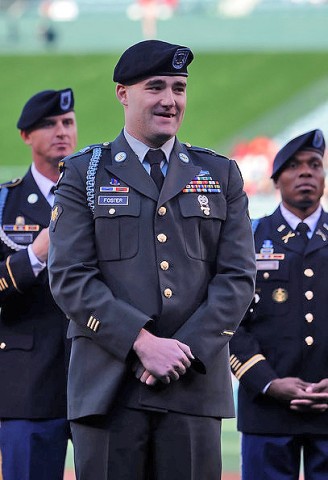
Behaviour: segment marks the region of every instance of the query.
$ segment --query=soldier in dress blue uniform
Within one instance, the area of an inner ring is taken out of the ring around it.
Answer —
[[[322,208],[320,201],[323,194],[325,175],[323,165],[325,143],[322,131],[317,129],[303,134],[291,140],[279,151],[274,160],[272,176],[275,186],[281,192],[281,204],[273,214],[254,222],[257,269],[256,293],[250,308],[230,344],[232,370],[239,381],[238,404],[238,428],[242,433],[242,480],[294,480],[299,478],[300,462],[303,455],[305,480],[326,480],[328,476],[328,426],[327,393],[328,361],[327,349],[328,339],[328,295],[324,279],[328,268],[328,215]]]
[[[56,301],[71,320],[68,334],[73,340],[68,383],[69,411],[74,445],[76,475],[79,480],[165,480],[217,480],[221,478],[220,434],[221,418],[234,415],[229,364],[228,342],[247,309],[254,293],[255,260],[250,222],[247,213],[247,200],[236,163],[211,151],[178,142],[176,135],[184,114],[186,101],[187,67],[194,57],[189,48],[155,40],[150,40],[134,45],[124,52],[115,69],[116,94],[125,111],[125,128],[113,142],[92,146],[65,160],[53,210],[50,231],[49,267],[51,287]]]
[[[64,466],[69,430],[67,418],[66,384],[69,352],[69,342],[66,338],[68,321],[55,303],[50,292],[46,265],[48,256],[49,236],[48,228],[54,197],[53,189],[59,177],[58,162],[75,150],[77,137],[73,92],[68,88],[60,91],[48,90],[37,93],[25,104],[17,124],[22,139],[31,149],[33,163],[24,177],[1,185],[0,192],[0,302],[1,306],[0,329],[0,382],[1,386],[0,405],[0,448],[2,453],[3,475],[5,480],[58,480],[63,478]]]

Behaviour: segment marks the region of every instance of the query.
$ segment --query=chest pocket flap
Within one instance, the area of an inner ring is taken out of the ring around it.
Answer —
[[[96,238],[96,242],[99,261],[105,261],[120,260],[134,257],[137,253],[139,248],[139,228],[140,206],[140,197],[130,193],[128,194],[99,194],[96,200],[94,216]]]
[[[180,195],[179,200],[186,251],[191,258],[204,261],[214,261],[216,257],[222,222],[226,219],[227,211],[226,200],[222,194],[210,194],[206,195],[189,193]]]
[[[225,197],[221,194],[210,194],[206,195],[202,194],[187,193],[180,195],[179,200],[181,213],[183,217],[200,217],[206,219],[216,219],[225,220],[227,212],[227,206]]]

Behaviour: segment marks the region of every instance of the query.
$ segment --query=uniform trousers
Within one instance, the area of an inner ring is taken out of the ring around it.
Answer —
[[[164,413],[120,407],[116,407],[109,416],[88,417],[82,421],[71,422],[71,427],[73,439],[76,476],[77,480],[199,480],[221,480],[221,419],[209,417],[194,416],[171,412]]]
[[[0,429],[0,448],[2,455],[2,466],[3,480],[62,480],[64,472],[67,444],[70,432],[69,427],[69,422],[65,419],[39,420],[6,420],[1,420]]]
[[[242,480],[298,480],[299,476],[300,466],[302,457],[304,468],[304,480],[328,480],[328,435],[283,435],[285,436],[274,435],[268,436],[264,435],[242,434]]]

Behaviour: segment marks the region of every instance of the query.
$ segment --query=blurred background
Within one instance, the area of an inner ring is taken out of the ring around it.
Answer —
[[[122,51],[134,43],[150,37],[190,46],[196,58],[189,68],[187,113],[178,137],[183,141],[213,149],[238,161],[249,197],[251,218],[270,214],[278,204],[279,198],[270,179],[272,160],[281,146],[293,137],[312,129],[321,128],[328,139],[328,0],[0,0],[0,182],[23,175],[30,162],[30,153],[20,138],[16,123],[25,102],[32,94],[44,89],[73,87],[79,131],[79,149],[89,144],[111,140],[118,134],[123,124],[123,112],[115,97],[112,75],[113,69]],[[224,422],[223,446],[225,475],[239,470],[239,437],[235,430],[235,420]],[[72,462],[70,449],[67,475],[71,475]],[[323,202],[327,208],[328,194],[326,190]]]

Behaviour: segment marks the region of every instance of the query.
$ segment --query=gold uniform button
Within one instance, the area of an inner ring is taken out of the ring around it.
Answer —
[[[314,317],[312,313],[307,313],[305,316],[306,321],[309,323],[311,323],[313,321]]]
[[[305,294],[305,296],[307,300],[312,300],[314,296],[314,293],[313,292],[309,290],[310,291],[306,291]]]
[[[1,342],[0,345],[0,349],[3,350],[6,348],[6,343],[5,342]]]
[[[263,278],[266,279],[268,279],[270,276],[269,272],[264,272],[263,274]]]
[[[109,209],[108,213],[111,215],[115,214],[116,211],[115,208],[110,208],[112,209]]]
[[[164,234],[160,234],[156,236],[158,237],[157,238],[160,243],[165,243],[167,240],[167,236]]]
[[[308,346],[311,346],[314,342],[314,340],[312,336],[309,336],[305,338],[305,341]]]
[[[171,289],[170,288],[166,288],[164,291],[164,296],[169,299],[170,298],[172,297],[173,293]]]
[[[162,206],[158,209],[158,215],[163,216],[165,215],[167,211],[166,207]]]
[[[311,269],[309,268],[304,270],[304,275],[307,277],[312,277],[314,275],[314,271]]]
[[[162,261],[160,264],[160,268],[165,271],[168,270],[169,266],[169,263],[166,261]]]

